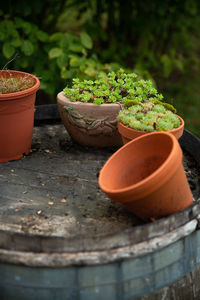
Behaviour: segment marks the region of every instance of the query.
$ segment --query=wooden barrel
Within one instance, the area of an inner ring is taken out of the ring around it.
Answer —
[[[199,299],[200,289],[199,281],[200,273],[200,235],[199,226],[200,204],[200,140],[189,132],[185,130],[180,142],[184,155],[184,167],[194,198],[194,202],[188,209],[150,223],[143,223],[119,204],[111,202],[100,190],[97,183],[98,173],[105,161],[117,149],[94,149],[82,147],[72,142],[59,120],[55,105],[47,108],[41,106],[36,108],[35,119],[36,123],[41,122],[40,126],[35,126],[31,154],[21,160],[0,164],[0,200],[1,204],[0,215],[0,300],[62,300],[73,299],[84,300],[97,299],[121,300],[136,299],[140,300],[167,299],[185,300],[190,299]],[[55,117],[57,123],[47,124]]]

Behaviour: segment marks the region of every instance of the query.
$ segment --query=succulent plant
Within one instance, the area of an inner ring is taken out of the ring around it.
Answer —
[[[139,103],[129,107],[123,109],[119,112],[118,119],[120,122],[128,127],[135,129],[149,132],[156,131],[167,131],[176,128],[180,127],[180,121],[177,115],[173,111],[174,109],[170,110],[165,107],[165,105],[158,103],[158,104],[151,102],[144,103]]]
[[[128,103],[132,105],[134,101],[138,102],[157,101],[161,101],[163,98],[162,94],[159,94],[155,87],[153,86],[153,82],[149,80],[144,80],[138,79],[136,73],[125,73],[123,69],[121,69],[117,72],[110,72],[105,79],[100,75],[97,80],[85,80],[81,81],[77,78],[73,79],[73,83],[72,88],[66,87],[63,91],[66,97],[72,101],[88,102],[93,103],[98,105],[104,103]]]

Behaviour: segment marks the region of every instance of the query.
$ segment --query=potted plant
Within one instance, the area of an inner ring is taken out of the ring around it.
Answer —
[[[180,116],[176,115],[176,111],[174,107],[166,103],[164,103],[155,98],[151,101],[147,102],[143,102],[133,101],[124,107],[119,113],[118,118],[118,128],[121,135],[124,143],[126,143],[135,138],[139,136],[150,132],[157,131],[168,131],[174,135],[178,139],[182,136],[184,127],[184,121]]]
[[[27,154],[29,153],[31,147],[32,135],[34,116],[34,106],[36,94],[37,90],[39,89],[40,83],[39,79],[33,75],[24,72],[8,70],[2,70],[0,73],[0,162],[5,162],[18,159],[22,157],[24,153]]]
[[[152,132],[138,137],[126,144],[111,156],[100,171],[99,180],[100,188],[114,201],[120,202],[136,215],[145,220],[149,220],[152,218],[157,218],[171,214],[188,207],[193,201],[192,194],[189,187],[182,163],[182,151],[176,138],[171,134],[167,132]]]
[[[125,73],[123,69],[121,69],[117,72],[111,72],[106,76],[99,75],[97,80],[85,80],[73,79],[73,83],[72,88],[67,87],[57,95],[58,107],[64,125],[71,136],[76,142],[86,146],[96,146],[100,147],[113,146],[122,146],[122,141],[117,128],[117,117],[124,104],[132,99],[140,101],[146,100],[150,100],[156,97],[160,100],[163,98],[153,86],[153,83],[149,80],[146,81],[138,78],[135,73]]]

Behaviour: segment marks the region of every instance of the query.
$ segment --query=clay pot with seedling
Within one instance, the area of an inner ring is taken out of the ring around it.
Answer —
[[[0,162],[6,162],[11,160],[15,160],[21,158],[25,154],[29,154],[31,146],[33,125],[34,117],[34,105],[35,101],[36,93],[40,86],[40,82],[38,78],[33,75],[24,72],[7,70],[2,70],[0,73]]]

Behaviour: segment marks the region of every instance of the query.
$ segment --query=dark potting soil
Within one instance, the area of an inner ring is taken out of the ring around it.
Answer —
[[[31,153],[20,160],[0,164],[0,200],[1,204],[0,215],[0,230],[11,230],[15,232],[40,234],[50,236],[70,236],[80,234],[92,234],[118,231],[143,223],[120,204],[115,203],[108,199],[100,189],[98,185],[98,175],[101,168],[105,162],[117,149],[93,149],[80,146],[72,141],[61,123],[56,125],[44,125],[34,128],[33,140]],[[200,172],[197,167],[195,161],[189,154],[184,151],[184,155],[183,162],[185,171],[189,184],[194,197],[194,201],[198,199],[200,192]]]

